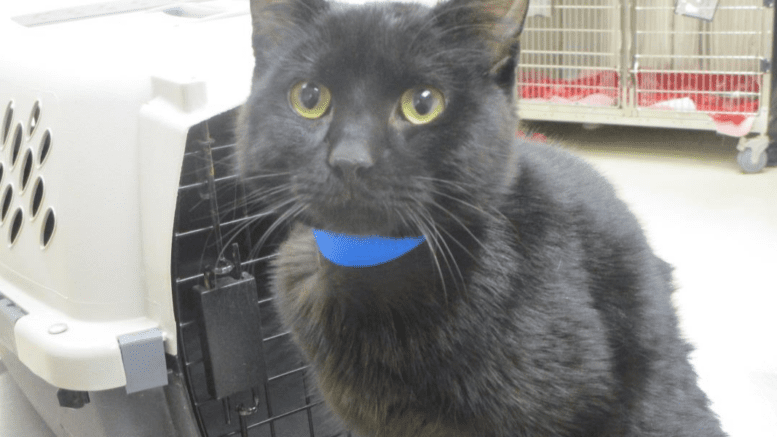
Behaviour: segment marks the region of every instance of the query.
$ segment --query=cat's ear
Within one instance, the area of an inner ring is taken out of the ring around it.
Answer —
[[[284,40],[292,35],[294,30],[299,28],[312,21],[316,15],[328,7],[325,0],[250,0],[250,6],[253,31],[252,40],[254,52],[257,60],[265,53],[270,51]]]
[[[509,88],[515,80],[513,76],[519,50],[519,39],[527,15],[529,0],[450,0],[439,5],[438,9],[442,12],[439,16],[455,22],[447,24],[468,31],[472,31],[486,42],[492,60],[490,74],[500,85]]]

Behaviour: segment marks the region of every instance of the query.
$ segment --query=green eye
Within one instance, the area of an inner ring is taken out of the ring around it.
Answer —
[[[304,117],[310,119],[315,119],[324,115],[329,107],[331,102],[331,93],[325,86],[311,82],[301,81],[296,84],[290,89],[289,96],[290,103],[295,112]]]
[[[426,124],[437,118],[443,111],[445,106],[443,94],[434,87],[426,86],[409,89],[402,94],[400,101],[400,106],[403,116],[410,122],[416,125]]]

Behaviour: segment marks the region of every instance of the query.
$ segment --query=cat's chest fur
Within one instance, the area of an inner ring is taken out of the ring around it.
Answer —
[[[419,355],[433,337],[440,336],[435,327],[423,334],[406,332],[405,317],[419,317],[413,313],[399,314],[404,308],[387,304],[400,295],[408,307],[426,292],[424,281],[414,283],[395,267],[412,265],[420,260],[418,250],[405,255],[406,259],[391,263],[394,268],[368,267],[368,274],[363,268],[343,267],[332,264],[319,253],[310,228],[298,224],[281,247],[274,271],[274,283],[278,310],[286,326],[290,326],[296,341],[312,365],[313,374],[322,395],[334,412],[367,435],[386,437],[463,437],[477,434],[469,427],[456,427],[417,410],[421,387],[415,381],[405,381],[408,370],[417,364],[415,372],[428,373],[430,362]]]
[[[486,436],[527,435],[552,432],[559,423],[574,422],[576,412],[568,406],[577,402],[610,404],[618,395],[612,387],[615,378],[605,323],[593,308],[593,298],[585,293],[569,293],[577,281],[590,280],[580,271],[579,244],[548,239],[535,247],[529,217],[515,217],[511,225],[506,218],[495,220],[478,237],[479,244],[468,249],[477,262],[467,262],[463,255],[455,269],[444,270],[442,279],[426,244],[397,260],[370,268],[346,268],[333,265],[320,254],[309,226],[296,225],[282,246],[274,266],[274,284],[279,312],[310,362],[324,398],[337,414],[366,435],[386,437]],[[526,227],[524,254],[520,251],[521,237],[515,226]]]

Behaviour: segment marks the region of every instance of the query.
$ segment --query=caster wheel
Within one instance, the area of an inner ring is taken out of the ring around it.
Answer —
[[[756,173],[762,170],[766,166],[767,160],[767,154],[762,151],[758,157],[757,162],[754,163],[752,159],[753,150],[749,148],[739,152],[737,156],[737,161],[740,166],[745,173]]]

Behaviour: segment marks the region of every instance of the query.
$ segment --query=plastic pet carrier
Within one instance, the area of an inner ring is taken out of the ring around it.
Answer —
[[[745,171],[756,172],[766,165],[765,150],[769,143],[770,107],[774,13],[773,0],[532,0],[521,42],[518,85],[519,114],[522,119],[711,130],[740,138],[738,162]]]
[[[90,437],[121,436],[288,437],[344,435],[328,419],[305,377],[305,369],[286,332],[278,330],[264,274],[271,249],[256,250],[258,239],[273,220],[250,211],[244,201],[245,193],[230,163],[234,148],[234,118],[249,92],[253,63],[249,2],[219,1],[176,4],[157,0],[107,3],[44,11],[32,1],[4,11],[0,32],[3,45],[0,67],[0,333],[0,360],[56,436]]]

